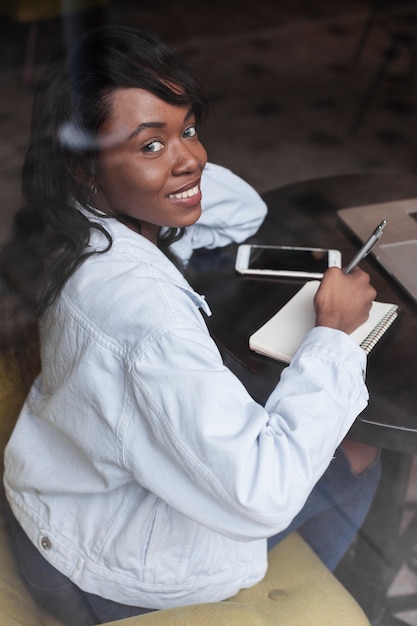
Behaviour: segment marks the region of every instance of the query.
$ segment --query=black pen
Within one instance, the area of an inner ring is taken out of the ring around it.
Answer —
[[[377,227],[363,246],[359,251],[353,258],[343,272],[346,274],[350,273],[360,262],[372,249],[382,235],[387,222],[384,219]]]

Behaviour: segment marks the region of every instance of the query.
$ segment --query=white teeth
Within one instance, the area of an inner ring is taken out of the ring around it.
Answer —
[[[170,194],[169,193],[168,198],[173,199],[184,199],[189,198],[198,194],[199,192],[199,187],[197,184],[195,187],[189,190],[179,193],[174,194]]]

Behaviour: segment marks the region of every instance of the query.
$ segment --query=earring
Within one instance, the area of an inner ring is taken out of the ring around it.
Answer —
[[[91,184],[90,190],[92,195],[96,195],[98,191],[97,187],[94,183],[92,186]]]

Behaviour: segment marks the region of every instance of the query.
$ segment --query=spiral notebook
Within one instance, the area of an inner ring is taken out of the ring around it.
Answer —
[[[320,284],[320,281],[310,281],[305,284],[286,305],[285,305],[249,338],[249,347],[255,352],[289,363],[309,330],[313,328],[315,324],[314,296]],[[368,355],[398,316],[399,306],[395,304],[385,303],[374,301],[367,321],[356,329],[350,336]]]

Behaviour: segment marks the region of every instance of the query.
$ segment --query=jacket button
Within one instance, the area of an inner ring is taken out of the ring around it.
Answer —
[[[285,591],[281,589],[273,589],[268,594],[270,599],[276,601],[285,599],[288,595],[289,594]]]
[[[51,549],[52,545],[51,541],[50,540],[47,536],[43,536],[41,539],[41,542],[40,542],[43,549],[47,550]]]

